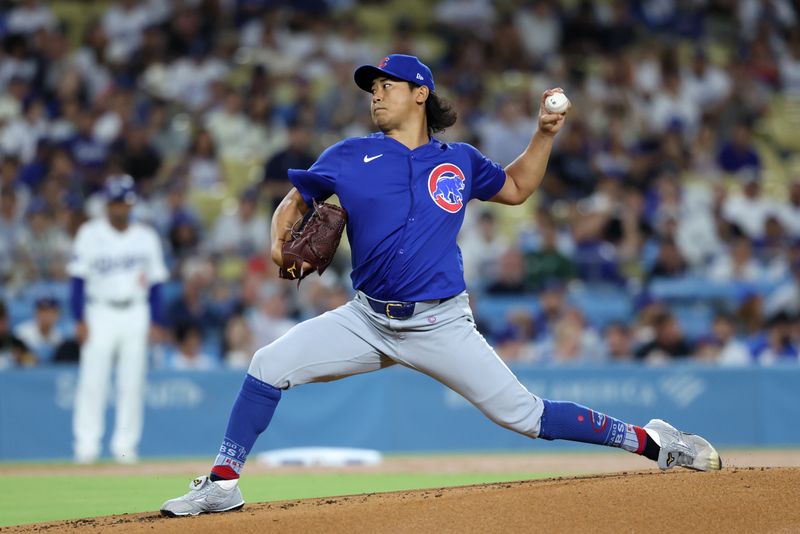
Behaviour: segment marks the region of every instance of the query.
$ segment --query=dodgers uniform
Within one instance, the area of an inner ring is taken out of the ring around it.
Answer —
[[[73,422],[75,458],[80,462],[91,462],[100,455],[112,366],[116,368],[116,411],[115,426],[111,443],[111,453],[120,461],[135,461],[142,431],[145,378],[147,367],[147,344],[151,318],[158,306],[156,295],[158,286],[168,276],[158,235],[153,228],[132,221],[123,232],[113,227],[105,216],[87,222],[78,230],[68,271],[73,278],[73,311],[79,320],[83,318],[88,328],[88,336],[82,347]],[[110,184],[107,195],[111,201],[132,197],[132,182]]]

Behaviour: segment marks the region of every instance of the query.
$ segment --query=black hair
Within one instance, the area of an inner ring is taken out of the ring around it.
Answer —
[[[425,103],[425,111],[427,122],[427,129],[430,136],[436,133],[443,131],[456,123],[458,116],[453,106],[448,100],[433,92],[429,92],[429,95]],[[421,85],[418,84],[408,83],[413,90]]]
[[[427,123],[428,134],[431,135],[443,131],[456,123],[458,115],[450,102],[446,99],[432,92],[430,92],[428,98],[425,103],[425,108]]]
[[[202,339],[202,331],[201,326],[197,324],[192,322],[187,322],[185,323],[181,323],[176,326],[174,332],[176,341],[179,343],[182,343],[188,339],[192,335],[199,335]]]

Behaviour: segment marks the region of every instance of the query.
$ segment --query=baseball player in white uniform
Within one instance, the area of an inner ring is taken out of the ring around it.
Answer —
[[[131,176],[114,176],[107,181],[105,193],[107,199],[106,216],[87,221],[78,231],[71,260],[68,268],[72,281],[71,305],[77,324],[77,336],[82,345],[73,423],[75,460],[79,463],[91,463],[100,456],[111,371],[115,364],[117,393],[115,426],[110,450],[118,462],[131,463],[137,461],[137,450],[142,431],[148,338],[151,322],[160,323],[160,284],[168,278],[158,234],[150,227],[130,221],[130,212],[137,198]]]

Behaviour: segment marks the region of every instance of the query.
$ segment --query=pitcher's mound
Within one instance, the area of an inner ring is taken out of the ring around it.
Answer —
[[[324,532],[328,533],[379,532],[614,532],[800,532],[800,468],[731,468],[715,473],[702,473],[683,470],[665,473],[649,471],[578,478],[568,478],[303,500],[246,505],[242,511],[189,518],[167,519],[154,513],[97,518],[3,529],[3,533],[43,531],[52,534],[86,529],[91,532],[184,532],[216,534],[234,532]]]

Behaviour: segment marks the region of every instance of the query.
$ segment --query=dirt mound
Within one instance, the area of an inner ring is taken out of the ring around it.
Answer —
[[[692,532],[800,532],[800,468],[730,468],[716,473],[701,473],[685,471],[663,473],[651,471],[577,478],[568,478],[302,500],[247,505],[239,512],[190,518],[167,519],[154,514],[136,514],[4,528],[1,533],[45,532],[50,534],[84,532],[191,532],[195,534],[229,532],[528,532],[643,532],[672,530]]]

